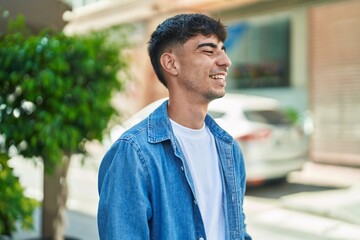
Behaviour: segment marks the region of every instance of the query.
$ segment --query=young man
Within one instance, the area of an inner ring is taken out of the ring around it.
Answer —
[[[211,101],[225,96],[226,76],[231,62],[225,52],[224,42],[226,37],[226,30],[220,22],[201,14],[181,14],[165,20],[152,34],[148,48],[150,59],[159,80],[168,88],[169,98],[143,121],[126,132],[115,142],[102,161],[99,173],[99,196],[98,223],[100,239],[157,240],[180,240],[207,239],[216,240],[251,239],[246,230],[242,205],[245,191],[245,170],[242,155],[236,141],[227,133],[219,127],[207,113],[208,105]]]

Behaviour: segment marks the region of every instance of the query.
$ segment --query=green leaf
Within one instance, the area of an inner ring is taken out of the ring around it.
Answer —
[[[23,196],[23,189],[6,165],[5,155],[8,156],[11,146],[17,146],[19,154],[29,158],[36,157],[42,157],[46,172],[52,172],[55,167],[62,164],[64,153],[68,156],[79,153],[84,153],[84,139],[91,140],[101,140],[103,131],[112,117],[118,113],[110,104],[112,93],[121,90],[127,79],[119,79],[117,73],[127,71],[127,59],[121,56],[124,49],[128,47],[127,28],[119,28],[81,36],[67,36],[62,33],[52,32],[47,30],[33,35],[25,25],[24,17],[20,17],[10,23],[7,35],[0,35],[0,135],[5,137],[4,143],[0,142],[0,157],[4,163],[0,171],[0,219],[5,219],[12,224],[21,218],[23,227],[30,226],[31,214],[34,204]],[[24,102],[30,102],[34,104],[34,111],[26,111],[23,107]],[[0,223],[0,232],[13,230],[6,228]],[[27,142],[27,148],[19,148],[22,142]],[[20,114],[14,114],[13,109],[19,109]],[[116,41],[111,40],[110,36],[116,35]]]

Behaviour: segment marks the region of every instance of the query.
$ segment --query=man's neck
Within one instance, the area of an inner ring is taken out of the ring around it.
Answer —
[[[177,123],[185,127],[193,129],[201,129],[203,126],[207,111],[209,105],[205,103],[191,102],[185,99],[177,98],[169,96],[168,113],[170,118]]]

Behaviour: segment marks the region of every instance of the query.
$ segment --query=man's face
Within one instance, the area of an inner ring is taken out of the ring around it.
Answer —
[[[231,62],[225,51],[223,43],[219,41],[215,35],[208,36],[198,35],[190,39],[182,46],[178,48],[176,48],[175,53],[178,64],[179,71],[178,72],[178,79],[180,87],[184,89],[187,94],[191,94],[193,96],[201,97],[201,99],[209,102],[217,98],[223,97],[225,95],[226,77],[228,69],[231,64]]]

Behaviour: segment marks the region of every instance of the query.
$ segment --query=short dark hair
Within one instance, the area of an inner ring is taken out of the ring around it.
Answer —
[[[191,38],[199,34],[206,36],[215,35],[220,41],[224,42],[227,34],[224,26],[221,22],[203,14],[197,14],[180,14],[169,18],[160,24],[152,34],[148,44],[148,51],[152,65],[159,80],[163,84],[167,87],[167,83],[164,77],[160,62],[160,57],[168,47],[179,44],[183,44]]]

